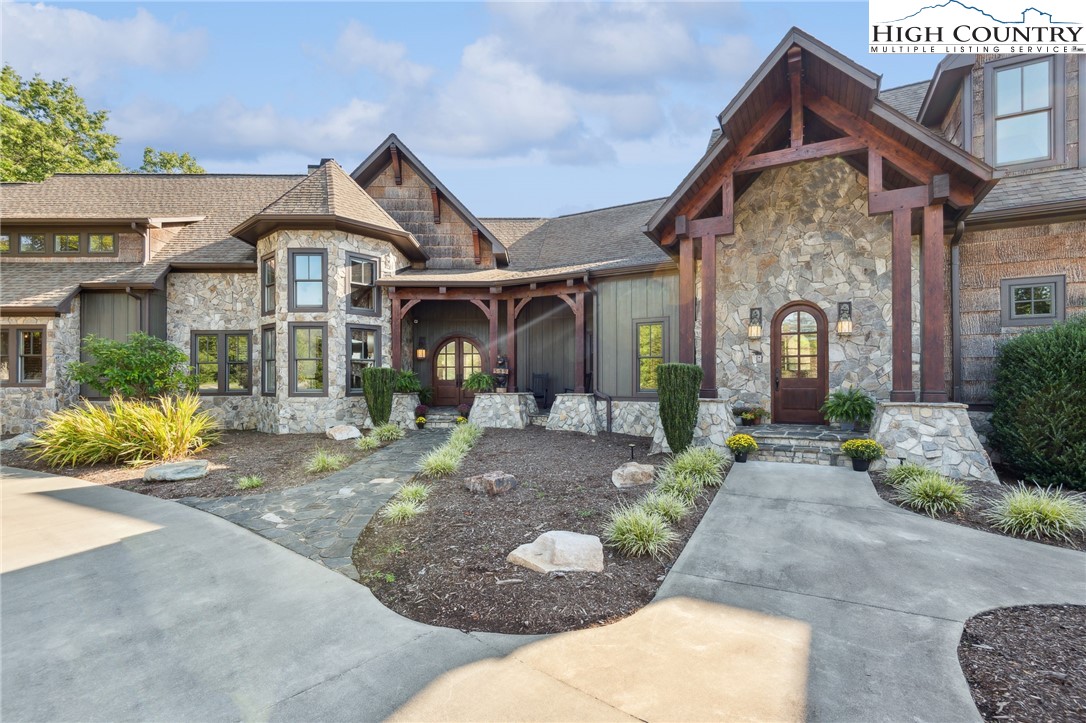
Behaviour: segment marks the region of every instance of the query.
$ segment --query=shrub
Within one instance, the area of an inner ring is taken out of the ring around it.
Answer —
[[[752,452],[758,450],[758,445],[752,436],[745,434],[734,434],[727,439],[725,443],[734,454],[739,454]]]
[[[425,404],[418,404],[415,408],[414,412],[417,417],[425,417],[429,412],[429,407]]]
[[[869,395],[857,388],[835,390],[827,397],[820,409],[821,413],[829,419],[840,422],[851,423],[866,427],[871,424],[876,410],[875,400]]]
[[[346,455],[330,451],[322,448],[317,450],[308,460],[306,464],[306,471],[310,473],[319,473],[336,471],[345,466],[347,459]]]
[[[670,523],[677,523],[690,514],[694,506],[687,500],[669,492],[651,491],[639,502],[639,506],[648,511],[658,515]]]
[[[263,486],[264,482],[261,477],[254,475],[240,477],[237,481],[237,488],[241,490],[255,489]]]
[[[904,504],[934,517],[940,514],[955,512],[972,505],[974,501],[965,485],[954,482],[933,470],[926,470],[923,474],[899,487],[895,499]]]
[[[36,436],[34,457],[53,467],[70,466],[108,462],[135,464],[155,460],[174,460],[186,458],[219,441],[218,424],[210,414],[200,410],[200,400],[195,394],[178,397],[166,396],[150,402],[113,396],[106,407],[88,402],[50,414]]]
[[[459,469],[462,459],[461,451],[447,444],[432,450],[423,457],[419,464],[420,473],[424,476],[430,478],[438,478],[450,476]]]
[[[887,470],[885,480],[888,485],[895,487],[900,487],[908,482],[918,478],[927,472],[927,468],[915,463],[903,463]]]
[[[1004,462],[1023,478],[1044,484],[1063,485],[1075,489],[1086,489],[1086,316],[1079,317],[1043,330],[1024,333],[1005,342],[1000,348],[996,364],[996,377],[993,389],[992,440],[1002,455]]]
[[[423,404],[432,405],[434,396],[434,392],[433,387],[425,386],[418,392],[420,400]]]
[[[376,427],[372,432],[372,436],[382,442],[389,442],[401,439],[405,436],[405,432],[401,428],[394,424],[389,423],[385,423]]]
[[[455,420],[455,424],[459,425],[463,425],[468,423],[468,419],[467,418],[462,416],[458,416]]]
[[[1030,489],[1020,483],[1017,489],[1008,492],[992,504],[985,515],[998,530],[1026,537],[1056,537],[1069,540],[1072,533],[1086,531],[1086,503],[1050,487],[1043,489]]]
[[[690,476],[697,480],[702,487],[712,487],[719,486],[724,480],[723,470],[727,461],[721,454],[709,447],[689,447],[673,459],[669,466],[674,472]]]
[[[637,506],[628,506],[622,505],[613,510],[604,530],[604,535],[608,544],[628,556],[639,556],[648,555],[658,559],[667,554],[672,544],[677,540],[677,536],[664,518],[655,513]]]
[[[190,367],[188,355],[175,345],[142,332],[134,332],[123,342],[90,335],[84,339],[82,348],[94,361],[74,361],[67,366],[67,374],[72,381],[90,386],[103,395],[118,395],[141,398],[181,394],[196,390],[197,380]]]
[[[841,446],[842,452],[852,459],[869,460],[867,461],[880,459],[885,453],[884,449],[879,443],[874,440],[868,439],[852,439],[844,442]]]
[[[659,492],[675,496],[691,504],[701,495],[704,489],[699,480],[687,474],[675,472],[665,468],[657,482],[655,489]]]
[[[412,483],[401,484],[395,496],[399,499],[418,502],[424,502],[428,499],[431,492],[431,487],[425,483],[412,482]]]
[[[413,500],[399,499],[394,499],[385,505],[379,513],[382,518],[393,524],[404,524],[413,519],[425,510],[426,506],[421,502]]]
[[[454,429],[449,438],[449,442],[461,443],[465,443],[469,449],[473,446],[482,435],[483,431],[479,426],[468,423],[460,425]]]
[[[411,370],[401,370],[397,379],[395,391],[398,393],[418,393],[423,389],[417,373]]]
[[[467,417],[469,415],[472,405],[467,403],[462,403],[455,408],[459,416]]]
[[[493,391],[496,383],[493,376],[484,372],[478,371],[469,375],[462,385],[465,390],[484,393]]]
[[[379,440],[373,435],[360,437],[356,442],[356,447],[363,451],[372,451],[377,449],[380,445]]]
[[[698,413],[698,397],[703,374],[699,365],[670,363],[657,366],[656,371],[658,390],[660,419],[669,445],[673,453],[678,454],[685,450],[691,443]]]
[[[396,370],[385,367],[370,367],[363,369],[363,390],[372,422],[376,427],[388,423],[391,414],[392,396],[401,374]]]

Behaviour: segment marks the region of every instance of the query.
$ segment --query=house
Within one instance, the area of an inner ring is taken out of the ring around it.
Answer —
[[[63,374],[88,333],[120,339],[138,329],[169,339],[190,354],[207,402],[229,426],[281,433],[320,431],[337,421],[366,419],[360,369],[375,364],[415,370],[443,406],[469,400],[462,381],[472,372],[508,364],[511,387],[552,408],[553,426],[651,435],[656,425],[655,366],[668,360],[701,364],[708,427],[732,424],[729,409],[737,403],[767,406],[778,424],[822,423],[819,407],[831,388],[859,386],[883,402],[873,433],[899,458],[926,460],[959,477],[992,475],[971,423],[983,431],[1000,338],[1086,311],[1086,127],[1086,56],[947,56],[930,80],[883,91],[879,76],[798,29],[791,30],[719,116],[706,152],[669,197],[550,219],[478,218],[393,134],[349,173],[328,158],[299,176],[59,175],[40,183],[4,184],[1,244],[3,431],[18,431],[82,393]]]

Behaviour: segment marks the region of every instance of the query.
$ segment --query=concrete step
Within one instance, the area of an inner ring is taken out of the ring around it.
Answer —
[[[549,412],[543,412],[530,415],[530,424],[532,425],[546,427],[549,419]]]

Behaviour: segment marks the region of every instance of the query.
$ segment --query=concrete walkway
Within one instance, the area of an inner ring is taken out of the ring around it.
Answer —
[[[3,469],[0,679],[0,716],[5,720],[530,720],[977,720],[954,655],[962,620],[985,607],[1033,602],[1086,602],[1086,556],[926,520],[881,502],[864,476],[838,469],[750,462],[736,467],[651,606],[611,626],[546,637],[470,634],[411,622],[383,608],[364,587],[220,518],[174,503],[63,477]]]

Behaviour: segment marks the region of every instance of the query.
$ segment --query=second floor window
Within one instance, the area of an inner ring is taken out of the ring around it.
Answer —
[[[275,256],[270,254],[261,261],[261,308],[262,314],[270,314],[275,312],[276,303]]]
[[[988,89],[994,96],[990,105],[994,140],[994,157],[996,165],[1007,165],[1048,160],[1054,154],[1054,95],[1053,58],[1047,58],[1036,61],[994,68],[994,81]]]
[[[356,313],[376,313],[378,309],[378,291],[376,286],[377,266],[375,259],[349,254],[347,258],[348,274],[348,311]]]
[[[325,282],[326,254],[322,251],[312,251],[290,250],[289,255],[290,290],[289,307],[290,311],[303,310],[326,310]]]
[[[77,233],[59,233],[53,235],[54,243],[54,253],[78,253],[80,250],[80,235]]]
[[[46,250],[46,235],[41,233],[25,233],[20,235],[19,249],[21,253],[44,253]]]

